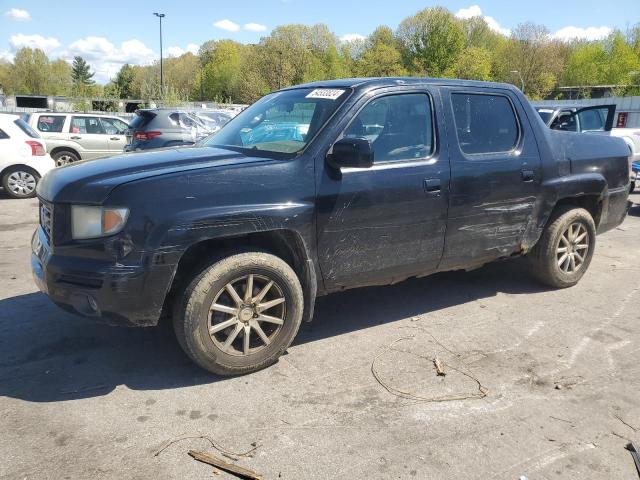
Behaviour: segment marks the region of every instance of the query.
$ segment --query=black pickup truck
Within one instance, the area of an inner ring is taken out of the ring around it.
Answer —
[[[510,85],[437,79],[386,78],[326,81],[287,88],[264,97],[198,146],[115,156],[108,161],[80,163],[54,170],[39,183],[40,225],[32,239],[32,271],[39,288],[61,307],[83,315],[130,326],[154,326],[165,313],[171,315],[178,340],[189,356],[204,368],[221,375],[251,372],[275,362],[291,343],[302,320],[311,320],[316,296],[348,288],[385,284],[445,270],[472,269],[494,260],[526,255],[532,273],[545,283],[560,288],[575,285],[590,266],[597,235],[621,224],[628,209],[628,149],[621,139],[549,130],[521,92]]]

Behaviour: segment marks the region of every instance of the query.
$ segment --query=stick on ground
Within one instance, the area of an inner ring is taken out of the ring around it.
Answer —
[[[195,451],[191,450],[187,452],[191,457],[198,461],[202,462],[220,469],[244,479],[255,480],[262,480],[263,478],[261,475],[253,471],[229,462],[205,452]]]

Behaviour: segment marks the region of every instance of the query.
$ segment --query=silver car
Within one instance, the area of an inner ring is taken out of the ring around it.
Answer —
[[[89,160],[114,155],[122,152],[127,142],[125,133],[128,127],[126,122],[115,116],[96,114],[72,113],[39,112],[29,114],[26,118],[27,122],[46,140],[47,150],[58,166],[64,165],[81,160]]]

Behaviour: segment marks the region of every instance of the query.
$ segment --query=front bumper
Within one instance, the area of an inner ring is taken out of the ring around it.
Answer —
[[[32,249],[31,264],[33,277],[38,288],[60,307],[68,311],[84,316],[104,320],[107,324],[130,326],[152,326],[157,324],[161,314],[166,294],[173,278],[174,269],[169,265],[148,266],[113,263],[95,259],[57,255],[53,253],[43,229],[39,226],[32,238]]]

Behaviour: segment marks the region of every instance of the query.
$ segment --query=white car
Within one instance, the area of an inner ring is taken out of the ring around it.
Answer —
[[[37,183],[47,172],[55,167],[54,161],[46,151],[46,145],[37,132],[33,129],[17,115],[9,114],[0,114],[0,180],[5,193],[14,198],[31,198],[35,196]]]

